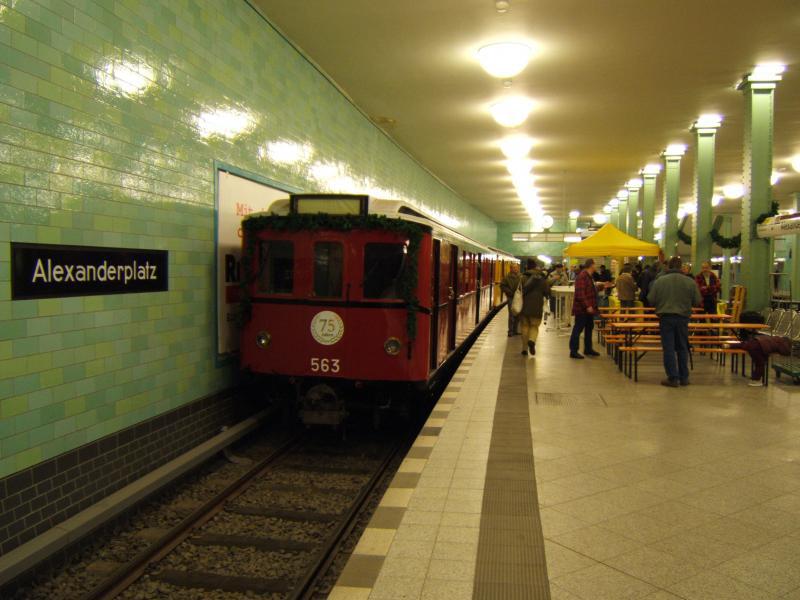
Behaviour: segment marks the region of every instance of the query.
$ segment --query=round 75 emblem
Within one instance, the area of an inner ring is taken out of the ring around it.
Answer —
[[[344,331],[344,325],[343,321],[339,315],[332,311],[321,311],[312,318],[310,326],[310,330],[313,337],[317,342],[323,345],[331,345],[335,344],[342,338]]]

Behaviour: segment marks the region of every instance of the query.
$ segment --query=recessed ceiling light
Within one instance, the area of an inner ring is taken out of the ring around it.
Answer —
[[[529,136],[522,134],[520,134],[505,137],[500,143],[500,149],[506,158],[513,159],[525,158],[530,151],[535,141]]]
[[[498,78],[509,78],[518,74],[527,66],[532,50],[528,45],[516,42],[501,42],[484,46],[477,51],[477,58],[483,69],[492,76]]]
[[[737,199],[742,198],[745,192],[744,186],[740,183],[731,183],[723,186],[722,190],[725,197],[729,199]]]
[[[687,146],[684,144],[677,143],[668,145],[664,152],[664,155],[670,157],[680,157],[686,152]]]
[[[530,99],[522,97],[511,97],[493,104],[490,107],[490,112],[495,121],[499,124],[505,127],[515,127],[523,123],[527,118],[533,107],[533,103]]]
[[[662,168],[661,164],[655,163],[646,165],[642,170],[641,173],[645,175],[657,175],[661,172]]]
[[[631,179],[627,182],[626,186],[631,189],[639,189],[642,187],[643,183],[641,179],[639,178],[633,178],[635,179]]]
[[[769,63],[763,63],[756,65],[749,77],[749,81],[772,81],[779,78],[779,76],[787,69],[785,64],[777,62],[771,62]]]
[[[708,128],[716,128],[721,126],[722,120],[722,116],[718,114],[713,114],[709,113],[700,115],[693,125],[695,129]]]

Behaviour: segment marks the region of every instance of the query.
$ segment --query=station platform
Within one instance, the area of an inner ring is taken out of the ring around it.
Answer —
[[[638,384],[626,378],[605,353],[595,358],[570,360],[564,333],[541,328],[535,357],[522,357],[520,337],[506,336],[506,313],[501,310],[476,341],[432,413],[381,502],[330,595],[331,600],[602,599],[800,599],[800,409],[800,394],[789,384],[750,389],[744,379],[706,357],[696,357],[689,387],[663,388],[660,355],[644,359]]]

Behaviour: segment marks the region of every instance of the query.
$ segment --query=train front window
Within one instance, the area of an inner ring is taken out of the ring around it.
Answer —
[[[314,245],[314,295],[318,297],[342,297],[343,266],[343,248],[340,242],[319,242]]]
[[[400,299],[400,293],[398,284],[406,264],[407,249],[405,244],[389,243],[366,243],[364,251],[364,266],[363,297],[373,299]]]
[[[264,293],[285,294],[290,294],[293,290],[294,247],[292,241],[279,241],[274,240],[261,242],[260,249],[260,258],[258,284],[259,291]]]

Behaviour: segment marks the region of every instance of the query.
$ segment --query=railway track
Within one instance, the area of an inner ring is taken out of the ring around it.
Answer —
[[[410,442],[407,437],[393,443],[349,448],[321,445],[301,434],[279,446],[128,563],[119,568],[83,598],[87,600],[106,598],[190,597],[214,590],[214,598],[259,596],[292,600],[310,597],[337,555],[370,498],[386,477],[387,470]]]

